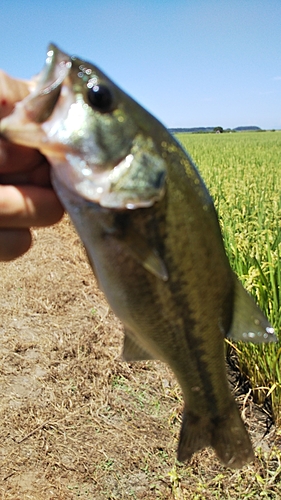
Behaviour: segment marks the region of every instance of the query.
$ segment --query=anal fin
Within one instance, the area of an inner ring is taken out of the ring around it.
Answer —
[[[123,351],[122,356],[125,361],[137,361],[153,359],[153,356],[150,354],[137,343],[133,338],[133,334],[127,329],[125,329],[125,335],[124,340]]]

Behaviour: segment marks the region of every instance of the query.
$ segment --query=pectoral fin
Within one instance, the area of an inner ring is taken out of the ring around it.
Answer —
[[[134,231],[130,231],[124,238],[124,242],[131,256],[136,260],[148,271],[157,277],[164,281],[168,281],[168,273],[164,262],[159,255],[156,249],[151,247],[148,242],[143,236]]]
[[[124,339],[123,352],[122,356],[125,361],[136,361],[152,359],[154,358],[138,344],[134,339],[133,341],[133,334],[127,330],[125,328],[125,335]]]
[[[277,340],[274,330],[262,312],[259,308],[250,294],[248,294],[239,281],[235,279],[236,285],[235,290],[233,319],[230,331],[227,336],[232,338],[236,341],[240,341],[256,343],[261,343],[276,342]]]

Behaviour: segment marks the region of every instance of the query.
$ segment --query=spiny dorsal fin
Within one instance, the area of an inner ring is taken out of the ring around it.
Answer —
[[[276,342],[277,340],[274,330],[250,294],[246,291],[238,280],[235,280],[235,293],[232,325],[227,337],[230,337],[236,341],[240,341],[256,343],[261,343]]]

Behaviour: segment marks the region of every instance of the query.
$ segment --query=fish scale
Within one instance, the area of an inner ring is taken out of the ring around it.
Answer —
[[[244,289],[232,271],[225,253],[218,220],[212,200],[192,160],[163,125],[119,88],[94,65],[60,51],[55,45],[49,45],[46,64],[36,81],[34,91],[17,105],[10,116],[1,121],[1,134],[13,142],[39,149],[48,159],[52,167],[52,182],[59,198],[69,214],[84,245],[98,283],[113,310],[123,323],[125,332],[123,354],[124,360],[161,359],[171,367],[182,389],[185,404],[178,451],[179,460],[189,460],[195,451],[210,445],[225,465],[234,468],[241,467],[254,458],[250,440],[228,386],[224,353],[224,337],[230,337],[237,341],[266,342],[276,341],[274,330],[249,294]]]

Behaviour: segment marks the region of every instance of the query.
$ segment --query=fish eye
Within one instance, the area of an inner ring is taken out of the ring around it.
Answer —
[[[102,84],[98,84],[100,85],[95,85],[89,88],[88,89],[87,93],[89,104],[95,109],[101,112],[105,113],[111,111],[113,107],[113,97],[111,92],[107,86]]]

